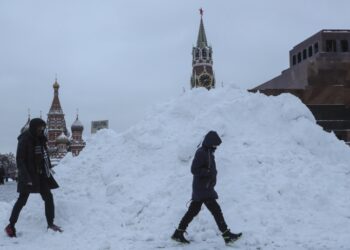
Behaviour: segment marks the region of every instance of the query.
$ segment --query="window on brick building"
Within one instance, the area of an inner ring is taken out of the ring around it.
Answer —
[[[317,41],[314,45],[314,52],[315,54],[318,53],[319,49],[319,46]]]
[[[308,51],[308,57],[312,57],[313,53],[313,51],[312,46],[309,46]]]
[[[202,55],[203,59],[206,59],[207,55],[207,53],[206,49],[203,49],[202,51]]]
[[[346,40],[341,40],[341,51],[344,52],[348,52],[349,50],[348,41]]]
[[[303,51],[303,59],[304,61],[307,57],[307,51],[305,48]]]
[[[326,52],[336,52],[336,40],[326,40]]]
[[[195,58],[198,59],[199,59],[199,50],[197,48],[195,51]]]
[[[297,56],[297,60],[299,64],[301,61],[301,57],[302,59],[301,54],[301,52],[299,52]]]

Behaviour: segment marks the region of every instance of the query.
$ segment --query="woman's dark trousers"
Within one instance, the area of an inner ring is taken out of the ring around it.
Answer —
[[[52,225],[54,220],[54,203],[53,196],[49,188],[45,177],[41,177],[40,188],[40,194],[45,203],[45,213],[48,225]],[[21,193],[20,192],[19,197],[14,206],[11,215],[10,219],[10,223],[13,227],[15,225],[18,219],[20,213],[22,209],[25,205],[27,201],[30,194],[31,193]]]
[[[188,210],[182,219],[179,225],[178,229],[183,230],[185,231],[189,224],[198,213],[200,212],[202,204],[204,203],[213,216],[219,229],[221,232],[225,232],[227,229],[227,225],[224,219],[221,209],[219,205],[215,199],[211,199],[213,200],[197,201],[192,201],[190,205]]]

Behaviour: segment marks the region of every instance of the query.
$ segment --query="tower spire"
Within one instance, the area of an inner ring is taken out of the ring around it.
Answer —
[[[208,44],[205,32],[203,18],[203,9],[201,8],[199,9],[200,15],[200,23],[196,47],[192,47],[192,69],[191,84],[191,88],[204,87],[208,89],[208,90],[215,87],[215,77],[213,69],[212,48]]]
[[[63,113],[60,102],[58,95],[59,97],[59,90],[60,86],[57,81],[57,76],[53,85],[54,93],[54,98],[50,109],[50,113],[54,112]]]
[[[199,30],[197,42],[197,47],[202,48],[203,48],[208,46],[203,22],[203,12],[204,12],[202,8],[200,8],[199,11],[200,11],[200,15],[201,17]]]
[[[57,80],[57,76],[56,74],[54,85],[53,83],[54,93],[56,95],[58,95],[58,91],[60,87],[60,85],[59,85]]]

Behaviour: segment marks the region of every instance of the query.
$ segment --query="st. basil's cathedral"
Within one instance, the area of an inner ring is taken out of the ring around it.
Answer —
[[[79,154],[85,146],[85,143],[82,137],[83,132],[84,128],[83,124],[79,121],[78,113],[75,120],[71,126],[71,135],[66,126],[65,115],[61,106],[59,98],[59,90],[60,86],[56,79],[53,85],[54,93],[54,97],[48,114],[47,121],[47,129],[48,147],[51,161],[53,165],[57,165],[60,160],[69,152],[71,152],[73,156],[78,156]],[[21,129],[21,133],[29,127],[30,117],[28,117],[28,120],[24,127]]]

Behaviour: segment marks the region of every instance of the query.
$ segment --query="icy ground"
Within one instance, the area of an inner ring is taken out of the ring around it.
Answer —
[[[115,249],[174,249],[209,250],[226,248],[212,217],[205,207],[188,228],[188,238],[193,242],[188,246],[181,246],[171,241],[170,237],[186,210],[186,204],[191,196],[191,184],[190,163],[197,146],[208,130],[217,130],[223,141],[216,153],[218,172],[217,190],[226,221],[234,232],[242,231],[245,236],[235,244],[234,249],[251,250],[270,250],[274,249],[293,250],[303,249],[316,250],[350,250],[350,148],[332,134],[325,132],[318,126],[309,110],[296,98],[291,95],[272,97],[250,93],[230,87],[209,91],[198,89],[188,92],[174,100],[156,107],[138,124],[123,133],[118,134],[110,130],[101,131],[89,140],[85,149],[78,158],[66,157],[56,169],[56,178],[62,188],[54,191],[56,206],[56,223],[65,229],[64,234],[46,232],[43,203],[39,195],[31,195],[17,225],[20,237],[12,240],[0,233],[0,249],[96,249],[100,250]],[[0,225],[6,225],[14,202],[0,201]]]
[[[16,193],[17,183],[13,181],[9,181],[11,182],[5,182],[5,184],[4,185],[0,185],[0,202],[2,201],[9,202],[18,197],[18,194]]]

